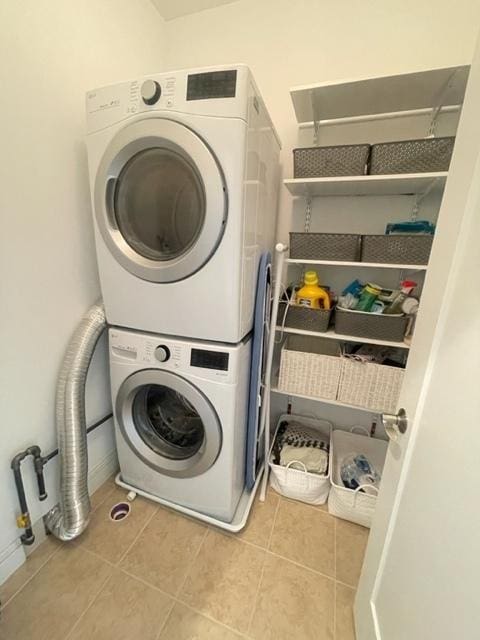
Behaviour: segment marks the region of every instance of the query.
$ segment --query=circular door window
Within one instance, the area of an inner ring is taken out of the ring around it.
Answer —
[[[153,469],[167,475],[181,477],[193,477],[206,471],[214,464],[221,450],[222,438],[220,423],[215,409],[203,393],[195,386],[179,375],[161,370],[141,370],[129,376],[120,387],[115,402],[115,411],[119,427],[125,440],[134,453]]]
[[[189,277],[201,268],[212,256],[221,240],[225,228],[227,213],[227,193],[224,178],[219,165],[211,150],[198,134],[179,122],[157,117],[150,117],[127,125],[116,134],[107,148],[98,168],[95,185],[94,208],[98,228],[107,247],[117,262],[135,276],[153,282],[175,282]]]
[[[202,181],[195,166],[190,163],[179,154],[166,148],[153,148],[138,153],[129,160],[120,173],[116,182],[113,206],[118,228],[129,245],[139,254],[147,259],[164,261],[177,258],[189,250],[198,238],[205,219],[205,196]]]
[[[182,460],[190,458],[196,454],[204,443],[205,433],[202,420],[195,409],[184,396],[168,387],[160,385],[149,385],[141,388],[136,394],[133,404],[133,421],[140,436],[147,445],[158,454],[174,460]]]

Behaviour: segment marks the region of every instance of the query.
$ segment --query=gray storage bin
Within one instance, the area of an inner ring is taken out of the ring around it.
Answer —
[[[397,342],[403,342],[409,319],[407,316],[377,314],[352,310],[347,310],[337,307],[335,313],[335,332],[341,334],[367,338],[392,341]]]
[[[362,245],[361,260],[364,262],[398,264],[413,264],[424,265],[428,264],[430,254],[433,240],[433,235],[364,235],[362,239]]]
[[[297,305],[288,305],[284,325],[286,327],[316,332],[326,332],[329,326],[332,310],[318,309],[313,309],[308,307]],[[283,322],[285,311],[285,304],[281,304],[279,308],[279,325]]]
[[[338,261],[359,261],[361,252],[361,236],[356,234],[337,234],[315,233],[299,233],[295,232],[290,234],[290,257],[296,259]]]
[[[371,145],[369,173],[373,175],[384,174],[435,172],[448,171],[455,140],[455,137],[442,137],[390,142]]]
[[[293,150],[294,162],[294,178],[305,178],[324,177],[365,175],[370,151],[370,144],[362,144],[360,145],[348,145],[319,147],[299,148]]]

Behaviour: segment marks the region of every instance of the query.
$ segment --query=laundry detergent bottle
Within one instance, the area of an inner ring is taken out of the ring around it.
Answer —
[[[319,281],[317,273],[314,271],[306,271],[304,277],[304,285],[297,291],[295,300],[298,305],[309,307],[315,309],[330,309],[330,299],[326,290],[318,286]]]

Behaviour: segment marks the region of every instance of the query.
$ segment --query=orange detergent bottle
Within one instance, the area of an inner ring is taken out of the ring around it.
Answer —
[[[304,277],[304,285],[297,291],[295,300],[296,304],[316,309],[330,309],[330,299],[326,290],[318,286],[319,281],[317,273],[314,271],[306,271]]]

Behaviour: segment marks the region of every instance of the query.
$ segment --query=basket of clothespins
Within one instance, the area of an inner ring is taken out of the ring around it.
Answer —
[[[325,420],[288,414],[284,414],[280,416],[270,452],[270,484],[275,491],[289,498],[316,505],[325,504],[330,488],[329,454],[332,429],[332,424]]]

